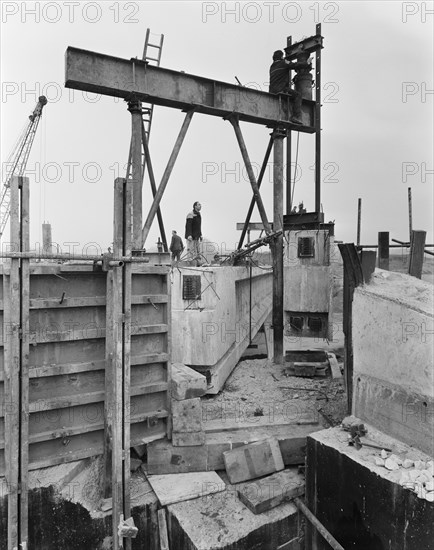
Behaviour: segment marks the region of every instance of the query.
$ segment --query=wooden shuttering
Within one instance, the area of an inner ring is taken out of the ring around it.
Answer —
[[[92,265],[83,265],[77,271],[77,265],[35,264],[30,266],[28,307],[27,308],[29,329],[21,331],[20,338],[28,337],[28,450],[29,470],[75,460],[103,453],[104,443],[106,364],[106,329],[107,273],[94,270]],[[170,340],[170,298],[168,280],[168,268],[160,266],[134,265],[131,269],[131,337],[130,341],[131,379],[130,392],[131,446],[164,437],[167,432],[169,413],[168,399]],[[5,474],[5,444],[10,434],[5,428],[5,417],[15,411],[16,399],[5,390],[5,341],[7,346],[12,333],[11,292],[3,292],[10,287],[11,270],[4,264],[0,279],[0,476]],[[22,406],[26,406],[27,398],[25,393],[21,395]]]

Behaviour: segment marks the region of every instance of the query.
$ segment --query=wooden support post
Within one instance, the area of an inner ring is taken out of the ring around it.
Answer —
[[[132,127],[131,154],[133,193],[133,247],[136,251],[142,248],[142,237],[141,233],[142,221],[142,184],[143,180],[142,175],[142,133],[141,135],[142,122],[141,103],[136,98],[128,102],[128,109],[131,114]]]
[[[357,227],[357,246],[360,246],[361,228],[361,217],[362,199],[360,198],[358,198],[358,208]]]
[[[131,393],[130,389],[131,383],[131,308],[132,264],[128,261],[123,267],[117,269],[122,269],[123,288],[122,307],[123,326],[122,337],[123,358],[122,381],[122,434],[123,468],[122,474],[123,478],[122,489],[123,487],[123,514],[126,519],[131,518],[130,483],[130,405]],[[134,207],[133,196],[134,191],[127,181],[124,190],[124,211],[123,256],[130,256],[132,253],[134,220],[131,216]],[[131,550],[131,538],[126,538],[124,546],[127,550]]]
[[[347,244],[338,244],[343,261],[344,267],[343,309],[343,331],[345,336],[344,353],[344,373],[347,396],[347,409],[348,415],[352,413],[353,372],[353,354],[352,331],[352,306],[354,289],[365,281],[364,280],[362,267],[359,256],[353,243]]]
[[[127,550],[131,548],[131,540],[127,538],[125,544],[118,537],[118,528],[122,517],[128,520],[131,514],[129,485],[130,479],[130,351],[131,325],[131,262],[121,267],[115,267],[108,271],[107,276],[106,353],[105,445],[104,449],[105,463],[105,479],[104,486],[106,499],[112,495],[112,512],[113,546],[114,550],[125,547]],[[118,178],[115,182],[114,209],[114,227],[113,250],[115,256],[131,255],[133,236],[133,207],[132,200],[134,189],[129,180]]]
[[[315,212],[321,212],[321,48],[316,49],[315,78]],[[316,25],[316,33],[319,37],[321,34],[321,25],[320,23]]]
[[[144,125],[142,120],[142,140],[144,149],[144,153],[143,174],[146,166],[148,170],[149,177],[153,198],[155,198],[157,191],[155,178],[151,159],[149,149],[148,138],[146,137],[146,133]],[[168,252],[168,247],[162,215],[160,207],[158,205],[157,214],[157,218],[159,226],[160,233],[163,244],[164,252]]]
[[[107,334],[106,338],[107,354],[110,359],[108,365],[110,369],[109,377],[105,384],[111,383],[107,393],[110,397],[110,402],[106,408],[108,415],[106,422],[112,422],[106,428],[106,433],[110,439],[110,448],[106,451],[111,453],[111,475],[113,550],[120,548],[117,533],[121,515],[123,511],[123,472],[122,463],[123,457],[122,424],[123,409],[122,404],[122,385],[123,363],[122,336],[122,267],[116,267],[107,273],[107,320],[112,324],[107,326]],[[124,192],[126,185],[126,180],[118,178],[115,182],[113,251],[116,256],[121,255],[123,250],[123,239],[125,204]]]
[[[5,409],[5,445],[6,477],[9,491],[8,498],[8,533],[7,538],[8,550],[27,545],[28,533],[28,439],[29,383],[28,379],[29,335],[29,259],[11,259],[9,276],[4,274],[4,318],[3,327],[4,350],[5,400],[8,405]],[[21,252],[29,252],[29,179],[21,177],[12,177],[10,184],[10,238],[14,250]]]
[[[277,364],[283,364],[283,316],[284,312],[283,308],[284,296],[283,273],[283,234],[281,234],[274,239],[273,248],[273,310],[274,356],[273,361]],[[273,183],[273,231],[279,231],[283,229],[283,139],[285,135],[284,129],[280,132],[276,129],[274,137]]]
[[[42,232],[43,252],[46,253],[53,253],[52,244],[52,233],[51,224],[47,223],[43,223],[42,226]]]
[[[378,232],[378,267],[385,270],[389,270],[389,232]]]
[[[144,246],[150,230],[153,221],[168,182],[183,142],[195,110],[189,110],[186,114],[180,131],[176,141],[167,165],[160,184],[155,196],[149,212],[142,230],[142,245]]]
[[[20,447],[21,458],[20,463],[20,542],[23,548],[28,544],[28,476],[29,454],[29,332],[30,288],[30,260],[22,258],[21,262],[20,283],[21,334],[20,359],[20,398],[21,402]],[[30,248],[29,217],[29,178],[20,176],[21,197],[20,228],[21,233],[20,248],[21,252],[28,252]]]
[[[246,232],[248,233],[248,242],[250,242],[250,230],[248,229],[250,220],[252,215],[255,203],[256,203],[255,196],[253,196],[251,201],[242,232],[240,238],[238,245],[238,250],[242,248]],[[273,138],[271,137],[267,148],[261,168],[258,178],[257,187],[260,188],[263,179],[273,145]]]
[[[411,234],[410,247],[410,253],[408,273],[413,276],[421,279],[422,275],[423,264],[424,256],[424,251],[426,235],[426,231],[422,231],[412,230]]]
[[[262,199],[259,190],[247,150],[241,131],[238,120],[235,116],[231,116],[229,119],[234,129],[240,149],[245,165],[253,191],[254,199],[256,202],[266,234],[270,234],[271,230],[267,217]]]

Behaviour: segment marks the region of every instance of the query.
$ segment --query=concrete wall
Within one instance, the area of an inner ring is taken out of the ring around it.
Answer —
[[[180,268],[173,271],[172,292],[172,361],[188,365],[209,366],[215,365],[234,345],[246,340],[248,345],[250,303],[249,302],[250,288],[249,267]],[[272,275],[271,270],[252,268],[252,337],[256,334],[271,310],[272,292]],[[198,301],[184,300],[182,296],[183,275],[200,275],[202,295]]]
[[[353,414],[385,432],[433,456],[434,373],[433,360],[433,288],[431,284],[403,274],[377,270],[371,283],[355,290],[353,306],[354,387]]]

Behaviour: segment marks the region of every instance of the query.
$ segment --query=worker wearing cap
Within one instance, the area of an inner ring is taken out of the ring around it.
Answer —
[[[200,241],[202,241],[201,222],[201,205],[197,200],[193,205],[193,210],[188,214],[186,219],[185,236],[187,240],[187,251],[189,260],[197,259],[200,255]]]
[[[301,109],[302,99],[300,93],[292,89],[289,76],[289,71],[293,69],[298,69],[302,67],[309,66],[307,63],[292,63],[285,59],[283,59],[283,52],[280,50],[276,50],[273,55],[273,62],[270,68],[270,73],[269,92],[275,94],[286,94],[293,98],[293,116],[291,117],[291,121],[296,124],[302,124],[301,117]]]

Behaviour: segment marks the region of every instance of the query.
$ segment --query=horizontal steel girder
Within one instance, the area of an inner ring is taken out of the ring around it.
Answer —
[[[133,96],[144,102],[185,110],[194,108],[197,112],[220,117],[235,115],[241,120],[273,127],[282,126],[305,133],[315,133],[315,101],[303,100],[302,111],[303,126],[290,123],[292,104],[287,95],[277,95],[249,88],[188,74],[150,65],[143,61],[136,59],[127,60],[76,48],[68,47],[66,51],[66,64],[65,87],[127,99]]]

